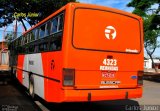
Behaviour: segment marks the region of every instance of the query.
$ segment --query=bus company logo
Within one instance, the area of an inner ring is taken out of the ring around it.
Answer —
[[[105,30],[105,35],[107,39],[113,39],[113,41],[116,37],[116,29],[112,26],[107,26]]]
[[[54,60],[51,60],[51,70],[53,70],[55,66],[55,64]]]

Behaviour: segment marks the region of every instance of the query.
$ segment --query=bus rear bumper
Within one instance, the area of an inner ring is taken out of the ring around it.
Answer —
[[[125,99],[136,98],[140,98],[142,95],[142,87],[137,87],[139,88],[131,89],[109,89],[103,90],[105,89],[101,90],[65,90],[64,93],[64,97],[65,95],[63,102],[73,102],[94,101],[110,100]]]

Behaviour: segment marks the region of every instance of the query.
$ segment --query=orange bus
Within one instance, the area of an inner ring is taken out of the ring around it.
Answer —
[[[134,98],[138,98],[142,96],[142,87],[143,83],[142,79],[143,73],[143,29],[141,17],[122,11],[115,9],[96,5],[76,3],[69,3],[27,31],[21,36],[10,43],[10,64],[13,72],[21,84],[27,88],[33,98],[35,94],[42,98],[48,102],[72,102],[91,101],[110,100]]]

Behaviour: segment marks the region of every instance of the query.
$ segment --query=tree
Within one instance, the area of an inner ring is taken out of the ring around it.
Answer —
[[[8,45],[9,45],[9,44],[13,39],[13,33],[7,33],[5,37],[4,38]]]
[[[69,2],[76,2],[76,0],[0,0],[0,27],[6,26],[12,23],[13,23],[14,20],[16,20],[22,23],[25,29],[26,30],[27,30],[23,20],[27,21],[30,25],[31,26],[35,25],[36,24],[40,21],[42,20],[61,7]],[[37,16],[36,17],[30,16],[28,16],[32,14],[37,14]]]
[[[126,5],[129,7],[133,7],[135,8],[132,13],[136,14],[142,17],[144,22],[144,46],[147,53],[151,59],[156,72],[157,72],[152,56],[155,51],[156,48],[160,46],[159,43],[159,41],[157,40],[160,35],[159,36],[160,32],[160,13],[159,15],[160,11],[160,0],[132,0],[131,2]],[[156,9],[150,7],[153,5],[154,5],[157,4],[158,6],[158,8]]]

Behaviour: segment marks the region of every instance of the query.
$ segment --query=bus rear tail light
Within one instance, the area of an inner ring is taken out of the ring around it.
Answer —
[[[75,82],[75,69],[70,69],[64,68],[63,71],[63,86],[74,86]]]
[[[144,72],[142,71],[138,71],[138,78],[137,82],[139,83],[136,83],[140,86],[143,85],[143,76]]]

